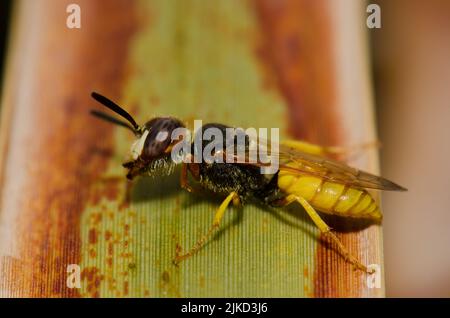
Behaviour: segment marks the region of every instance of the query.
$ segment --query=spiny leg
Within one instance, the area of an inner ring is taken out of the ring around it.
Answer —
[[[236,205],[239,201],[239,195],[235,192],[231,192],[221,204],[215,214],[212,226],[209,229],[206,234],[203,235],[194,245],[187,253],[180,255],[176,255],[174,262],[177,264],[181,261],[186,259],[193,255],[200,250],[214,231],[218,229],[221,221],[224,215],[227,208],[231,201]]]
[[[285,206],[295,201],[301,204],[317,227],[318,227],[321,232],[331,238],[338,248],[339,253],[344,257],[346,261],[353,265],[356,268],[368,273],[373,273],[373,271],[369,271],[366,266],[357,260],[347,249],[341,242],[334,233],[331,232],[331,228],[326,224],[315,210],[303,197],[291,194],[286,197],[282,199],[278,202],[280,205]]]

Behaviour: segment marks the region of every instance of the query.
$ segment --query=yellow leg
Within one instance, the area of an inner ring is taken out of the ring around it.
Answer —
[[[349,252],[346,248],[336,236],[336,235],[331,232],[331,228],[323,221],[319,215],[311,205],[303,198],[299,196],[291,194],[286,197],[287,198],[282,199],[281,204],[284,206],[289,204],[295,201],[301,204],[308,214],[312,220],[322,233],[326,234],[335,243],[338,248],[339,253],[344,257],[346,261],[353,265],[356,268],[368,273],[372,273],[372,271],[368,271],[367,267],[361,263],[353,256]]]
[[[348,156],[349,154],[365,150],[369,148],[376,147],[376,148],[380,147],[380,143],[377,141],[364,143],[356,145],[345,147],[333,146],[327,147],[314,144],[302,141],[294,140],[281,141],[281,145],[289,147],[308,153],[316,155],[327,156],[339,155]]]
[[[218,229],[221,221],[229,204],[233,201],[234,204],[238,204],[239,200],[239,197],[236,192],[231,192],[221,204],[215,214],[212,226],[209,229],[206,234],[202,236],[188,252],[184,254],[180,255],[176,255],[175,259],[175,263],[179,263],[179,262],[188,258],[193,255],[200,250],[214,231]]]

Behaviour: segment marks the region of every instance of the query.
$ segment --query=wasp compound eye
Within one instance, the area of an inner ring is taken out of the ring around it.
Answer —
[[[149,132],[146,138],[143,149],[142,156],[145,159],[151,159],[158,158],[164,155],[166,151],[172,142],[171,137],[173,131],[177,128],[184,127],[183,123],[175,118],[167,117],[161,118],[155,118],[151,120],[145,124],[145,129]]]

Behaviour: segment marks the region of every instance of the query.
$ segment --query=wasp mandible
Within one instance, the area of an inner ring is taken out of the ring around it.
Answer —
[[[180,186],[190,192],[194,191],[188,182],[188,172],[204,188],[225,197],[215,214],[211,227],[195,244],[188,252],[176,255],[175,262],[179,262],[197,253],[218,228],[230,202],[238,206],[252,199],[273,207],[283,207],[295,202],[301,205],[317,227],[335,243],[340,254],[357,269],[368,272],[368,268],[349,252],[316,211],[345,217],[364,218],[381,222],[382,214],[378,205],[367,189],[398,191],[405,191],[406,189],[386,179],[351,167],[325,156],[331,152],[329,148],[322,147],[301,141],[291,141],[281,142],[278,148],[279,166],[278,171],[268,176],[260,173],[260,168],[264,163],[248,163],[244,160],[230,162],[194,162],[192,158],[180,163],[174,162],[171,155],[172,148],[181,141],[168,138],[176,128],[186,128],[183,122],[173,117],[154,117],[143,125],[138,125],[131,115],[121,107],[107,98],[95,92],[91,96],[97,101],[125,119],[125,121],[93,109],[92,114],[100,118],[129,129],[135,134],[136,139],[131,148],[131,160],[122,164],[128,170],[127,178],[131,180],[138,176],[162,174],[168,175],[174,171],[175,166],[181,164]],[[202,130],[214,128],[224,132],[229,127],[221,124],[212,123],[202,126]],[[207,142],[202,142],[200,151],[207,146]],[[225,156],[227,152],[223,151],[216,155]]]

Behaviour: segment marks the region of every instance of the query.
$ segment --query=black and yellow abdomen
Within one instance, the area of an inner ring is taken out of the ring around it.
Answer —
[[[364,218],[368,218],[376,220],[380,220],[382,216],[381,212],[377,204],[373,198],[365,189],[353,188],[341,183],[331,182],[319,177],[313,176],[306,174],[293,174],[292,172],[280,170],[278,177],[278,187],[287,194],[292,194],[300,196],[306,200],[315,208],[320,211],[331,214],[349,217]]]

